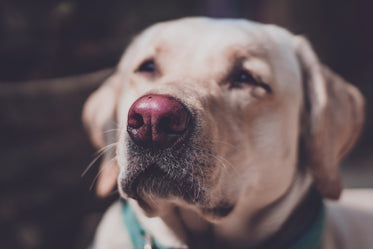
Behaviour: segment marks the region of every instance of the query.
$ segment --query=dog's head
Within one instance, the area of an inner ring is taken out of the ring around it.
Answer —
[[[242,197],[258,206],[268,205],[282,196],[289,188],[296,174],[300,172],[312,175],[315,185],[325,197],[338,198],[341,188],[338,165],[341,159],[349,150],[356,140],[363,122],[363,99],[357,89],[344,81],[321,64],[307,41],[278,27],[241,20],[221,20],[202,18],[187,18],[154,25],[139,35],[126,50],[113,76],[89,98],[84,109],[83,118],[95,145],[99,148],[115,142],[116,157],[114,161],[107,157],[103,162],[102,174],[98,184],[98,191],[102,194],[108,193],[118,177],[118,187],[122,196],[136,199],[149,213],[159,210],[163,204],[189,205],[207,216],[215,217],[228,215]],[[118,163],[120,173],[117,166],[107,166],[111,162]],[[105,133],[109,128],[115,131]]]

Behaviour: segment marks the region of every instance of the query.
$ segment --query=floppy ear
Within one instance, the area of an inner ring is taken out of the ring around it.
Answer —
[[[363,97],[356,87],[348,83],[325,66],[321,64],[308,41],[304,38],[300,36],[295,36],[294,41],[295,50],[299,61],[303,76],[304,88],[304,100],[305,98],[302,136],[302,140],[307,160],[314,178],[315,185],[325,198],[338,199],[342,189],[342,185],[339,170],[339,163],[356,142],[362,127],[364,119],[364,101]]]
[[[104,84],[91,95],[86,102],[83,108],[82,119],[85,127],[89,134],[91,140],[93,144],[97,149],[101,149],[105,151],[103,158],[101,162],[99,175],[97,181],[96,192],[99,196],[103,197],[109,194],[111,190],[115,187],[118,174],[119,174],[119,169],[115,159],[115,147],[113,143],[117,142],[117,131],[115,115],[117,107],[118,97],[120,86],[120,82],[119,77],[114,74],[104,82]]]

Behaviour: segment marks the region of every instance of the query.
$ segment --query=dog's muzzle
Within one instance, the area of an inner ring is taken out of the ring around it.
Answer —
[[[126,141],[127,151],[126,161],[127,159],[126,173],[120,180],[121,188],[128,197],[135,199],[144,207],[150,208],[146,200],[158,198],[171,200],[174,198],[202,207],[204,212],[221,217],[228,215],[232,210],[234,205],[226,200],[210,205],[209,190],[214,184],[213,177],[216,163],[213,157],[214,153],[208,139],[201,139],[201,130],[197,124],[199,116],[194,111],[190,111],[182,102],[171,96],[167,95],[150,94],[141,97],[133,103],[129,110],[127,129],[129,136]]]
[[[200,194],[200,184],[199,182],[201,171],[195,169],[194,164],[199,165],[197,155],[201,154],[195,151],[195,147],[191,141],[194,134],[193,118],[191,113],[187,107],[180,101],[169,95],[150,94],[141,97],[133,103],[128,112],[128,118],[127,131],[129,135],[127,142],[127,168],[126,173],[121,180],[121,186],[124,192],[130,197],[136,199],[140,199],[149,195],[156,196],[161,198],[176,197],[180,197],[190,202],[196,202]]]

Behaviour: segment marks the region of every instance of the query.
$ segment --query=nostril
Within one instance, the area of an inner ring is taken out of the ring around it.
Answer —
[[[189,118],[189,114],[185,112],[182,111],[184,110],[179,110],[175,113],[171,113],[170,116],[161,117],[158,121],[158,123],[157,127],[160,132],[163,132],[169,134],[181,134],[186,130],[188,126],[190,121]]]
[[[173,133],[173,131],[171,127],[172,125],[172,121],[170,117],[161,117],[159,121],[157,127],[158,130],[161,131],[165,133]]]
[[[144,121],[142,116],[141,115],[137,113],[133,113],[132,116],[131,114],[128,120],[128,126],[134,129],[137,129],[144,125]]]

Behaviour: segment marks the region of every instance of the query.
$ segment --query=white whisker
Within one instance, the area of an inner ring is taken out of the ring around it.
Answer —
[[[118,128],[114,128],[112,129],[111,129],[104,131],[104,134],[108,134],[107,133],[120,131],[120,129]]]
[[[97,155],[91,162],[83,172],[82,171],[81,177],[84,177],[87,173],[97,161],[98,159],[104,155],[107,151],[111,149],[118,144],[116,143],[112,143],[102,148],[96,152]]]
[[[117,165],[112,162],[117,158],[115,157],[113,157],[113,159],[112,157],[104,167],[100,168],[99,172],[97,173],[92,182],[89,189],[92,190],[94,185],[96,182],[98,178],[103,171],[108,167],[116,166]]]

